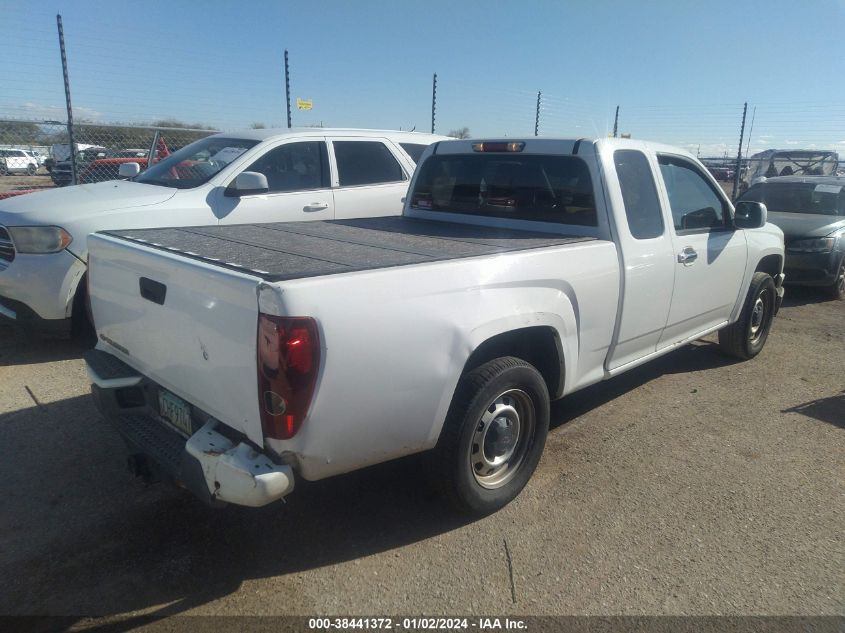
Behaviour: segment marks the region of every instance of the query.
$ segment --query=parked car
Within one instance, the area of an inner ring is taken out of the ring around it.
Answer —
[[[37,159],[24,150],[16,149],[0,149],[0,175],[20,174],[35,175],[39,165]]]
[[[445,137],[419,133],[361,130],[308,129],[296,130],[254,130],[206,137],[175,152],[131,180],[104,182],[36,193],[0,201],[0,313],[21,323],[31,323],[39,329],[68,330],[73,315],[84,315],[84,276],[87,258],[86,236],[93,231],[112,228],[208,225],[294,220],[313,220],[399,214],[415,164],[408,153]],[[141,158],[118,167],[130,175],[139,173]],[[91,163],[106,150],[91,148]]]
[[[739,199],[766,203],[771,222],[783,229],[786,245],[785,271],[787,283],[821,287],[832,297],[841,300],[845,299],[845,177],[833,176],[804,177],[793,176],[789,177],[771,177],[752,185]]]
[[[549,425],[549,401],[616,375],[715,331],[725,352],[746,360],[761,352],[782,296],[783,232],[767,222],[765,205],[743,201],[735,211],[719,185],[691,154],[672,147],[621,139],[531,139],[442,141],[426,151],[407,196],[403,216],[288,223],[108,231],[90,236],[90,303],[100,342],[86,358],[98,407],[125,438],[135,473],[174,479],[206,501],[261,506],[290,494],[296,477],[320,479],[412,453],[432,450],[432,474],[445,494],[462,510],[483,514],[501,508],[520,492],[539,462]]]
[[[79,173],[79,184],[86,184],[114,180],[121,178],[119,171],[121,165],[125,164],[134,163],[138,164],[140,171],[146,170],[148,159],[146,153],[140,156],[134,154],[129,156],[101,158],[93,161],[83,170]]]
[[[81,174],[91,163],[98,159],[105,158],[109,150],[103,147],[93,146],[78,150],[76,157],[76,162],[77,174]],[[52,180],[55,186],[60,187],[71,185],[73,181],[71,161],[68,159],[54,163],[49,171]]]

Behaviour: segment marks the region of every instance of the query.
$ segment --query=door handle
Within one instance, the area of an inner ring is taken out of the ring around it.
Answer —
[[[696,261],[698,257],[697,252],[691,247],[687,246],[678,254],[677,259],[679,263],[686,265],[690,265]]]
[[[322,202],[313,202],[304,206],[304,211],[319,211],[328,208],[328,203]]]

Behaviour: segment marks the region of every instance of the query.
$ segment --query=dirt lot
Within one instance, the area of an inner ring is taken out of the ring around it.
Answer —
[[[54,184],[45,168],[41,167],[35,176],[31,176],[14,174],[12,175],[0,176],[0,193],[18,190],[25,190],[49,188],[53,188]]]
[[[555,404],[545,457],[527,490],[508,508],[484,520],[468,522],[449,513],[426,489],[415,457],[319,483],[300,482],[286,504],[260,509],[209,510],[182,491],[136,483],[124,469],[121,442],[93,409],[78,344],[30,341],[10,329],[0,330],[0,479],[7,493],[0,519],[0,614],[427,614],[842,614],[845,609],[845,431],[845,303],[825,301],[813,292],[792,288],[763,354],[751,362],[737,363],[721,355],[709,341],[701,342]]]

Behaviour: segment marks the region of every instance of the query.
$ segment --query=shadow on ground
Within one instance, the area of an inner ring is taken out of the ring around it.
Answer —
[[[784,294],[783,307],[794,307],[827,302],[836,301],[826,294],[823,289],[814,287],[788,285],[785,289]]]
[[[8,440],[0,445],[0,477],[13,492],[7,506],[16,510],[0,514],[0,566],[9,582],[0,598],[0,614],[78,613],[112,615],[148,609],[161,604],[154,616],[176,615],[237,591],[246,579],[273,577],[289,611],[307,612],[319,605],[297,604],[299,593],[287,575],[359,558],[411,544],[466,525],[469,520],[450,511],[431,490],[422,467],[425,456],[415,456],[320,482],[300,481],[287,503],[258,509],[209,509],[186,493],[164,486],[145,489],[124,471],[121,441],[97,414],[87,395],[0,416]],[[553,427],[560,427],[578,416],[664,374],[705,370],[733,363],[711,344],[699,343],[555,403],[552,413]],[[111,630],[133,628],[132,620],[106,625]]]
[[[723,354],[715,343],[700,341],[693,343],[611,379],[588,387],[553,403],[551,413],[551,429],[556,428],[569,422],[589,411],[664,375],[713,369],[739,363],[738,359]]]
[[[845,428],[845,390],[841,394],[825,398],[815,400],[781,411],[784,413],[794,412],[830,424],[839,428]]]
[[[65,338],[50,338],[42,335],[30,333],[21,328],[9,325],[0,325],[0,367],[7,366],[33,364],[81,358],[85,351],[93,346],[93,341],[83,337]]]

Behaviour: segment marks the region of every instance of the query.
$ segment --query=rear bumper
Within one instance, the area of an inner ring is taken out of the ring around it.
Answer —
[[[233,438],[220,423],[211,418],[188,439],[160,419],[155,411],[136,396],[127,394],[127,390],[138,390],[142,379],[140,375],[132,376],[130,368],[105,352],[94,350],[86,356],[86,365],[92,381],[92,393],[99,410],[123,437],[129,450],[130,466],[135,473],[166,479],[188,490],[205,502],[213,506],[225,503],[254,507],[266,505],[289,494],[294,489],[294,475],[290,466],[276,463],[249,444]]]

